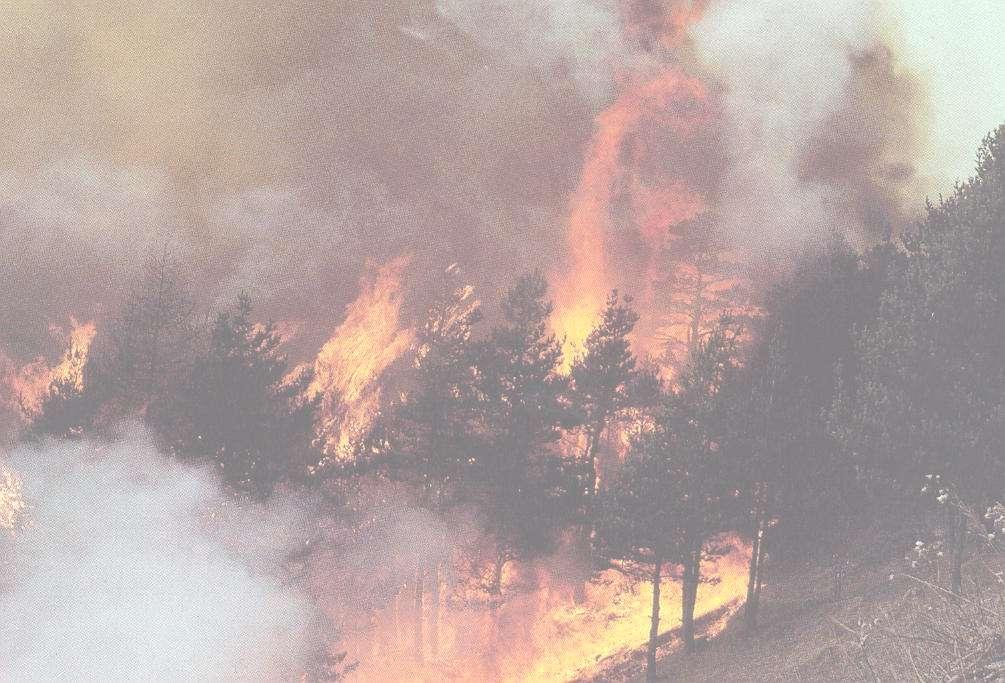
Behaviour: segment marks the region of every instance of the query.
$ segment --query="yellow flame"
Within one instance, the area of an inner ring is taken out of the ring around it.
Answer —
[[[427,681],[568,681],[603,675],[614,662],[647,644],[651,617],[652,587],[648,582],[636,580],[618,569],[605,570],[586,585],[586,600],[577,605],[561,568],[546,565],[525,567],[510,562],[503,581],[505,598],[494,604],[473,600],[440,598],[439,655],[434,657],[429,647],[430,591],[426,591],[424,606],[426,637],[423,662],[418,661],[413,650],[414,606],[411,587],[405,587],[392,604],[376,616],[368,633],[339,643],[361,666],[351,680],[368,681],[406,680]],[[702,576],[709,580],[699,586],[694,618],[718,614],[718,618],[700,628],[699,635],[715,636],[741,607],[745,595],[750,546],[736,536],[728,535],[716,540],[732,547],[726,555],[702,564]],[[668,564],[661,585],[661,635],[679,628],[681,618],[681,586]]]
[[[410,259],[402,255],[365,276],[361,282],[361,294],[346,308],[346,318],[320,350],[314,362],[315,376],[308,390],[308,396],[323,395],[319,428],[326,439],[328,450],[338,456],[348,456],[354,441],[370,427],[379,406],[380,388],[377,381],[384,371],[411,346],[415,330],[401,328],[399,319],[402,300],[402,277]]]
[[[57,382],[68,382],[78,391],[83,389],[83,376],[90,346],[96,333],[95,322],[80,323],[70,315],[70,331],[65,336],[66,347],[58,362],[51,367],[44,357],[39,357],[26,364],[19,366],[0,351],[0,377],[6,389],[8,407],[18,409],[24,418],[29,419],[39,410],[52,385]],[[63,333],[59,328],[52,328],[55,333]]]

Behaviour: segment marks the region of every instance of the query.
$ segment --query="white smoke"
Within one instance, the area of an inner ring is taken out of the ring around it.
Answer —
[[[723,183],[720,213],[728,228],[747,248],[767,258],[776,250],[799,250],[809,241],[826,240],[832,232],[842,232],[854,241],[865,235],[875,238],[881,226],[868,223],[892,219],[888,216],[863,218],[861,208],[873,197],[897,221],[903,212],[921,209],[924,195],[913,167],[925,106],[923,89],[901,65],[894,50],[895,22],[875,0],[773,0],[761,3],[724,0],[712,3],[705,17],[692,31],[696,52],[724,93],[724,133],[732,162]],[[873,50],[880,57],[857,72],[854,59]]]
[[[51,442],[39,447],[19,446],[7,458],[21,478],[28,509],[24,525],[3,549],[7,565],[0,590],[0,635],[5,653],[0,659],[0,678],[11,681],[280,680],[302,673],[325,635],[309,596],[282,579],[282,560],[301,539],[308,522],[303,510],[284,505],[241,507],[227,501],[211,472],[176,463],[160,455],[138,427],[113,444]]]

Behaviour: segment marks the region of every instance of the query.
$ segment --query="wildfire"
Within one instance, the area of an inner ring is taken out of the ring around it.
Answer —
[[[641,275],[647,289],[658,270],[657,256],[673,235],[673,228],[705,211],[706,200],[703,194],[689,187],[683,176],[654,182],[637,168],[645,163],[646,145],[637,138],[642,128],[655,127],[659,134],[687,140],[707,123],[702,104],[708,94],[703,83],[675,68],[664,67],[655,78],[631,79],[615,101],[597,116],[594,135],[586,154],[578,186],[571,201],[567,229],[569,256],[565,271],[553,278],[556,303],[553,326],[557,334],[565,339],[564,363],[567,369],[599,317],[609,290],[624,281],[624,273],[613,271],[627,267]],[[618,230],[618,219],[626,211],[633,231],[645,246],[642,263],[611,263],[610,238]]]
[[[439,655],[426,651],[421,662],[410,649],[416,615],[408,586],[382,614],[368,632],[350,640],[349,654],[362,660],[353,680],[564,681],[602,677],[609,667],[647,643],[653,587],[617,569],[606,569],[586,586],[586,600],[578,605],[570,599],[571,590],[555,566],[539,565],[524,567],[511,562],[504,581],[505,600],[500,604],[476,604],[445,593],[440,606]],[[705,581],[699,587],[695,616],[699,623],[702,617],[717,616],[705,629],[705,636],[715,636],[742,604],[745,594],[750,548],[743,540],[731,535],[718,540],[733,548],[728,554],[702,564]],[[661,633],[667,634],[680,627],[681,589],[679,583],[665,567],[661,593]],[[429,595],[423,609],[427,619],[430,610]]]
[[[338,456],[348,455],[354,440],[369,428],[379,407],[380,387],[377,380],[386,369],[410,347],[414,338],[414,329],[400,327],[400,312],[402,300],[402,277],[410,258],[402,256],[365,275],[360,284],[361,294],[347,307],[345,319],[321,349],[314,362],[315,377],[308,390],[310,396],[322,395],[321,421],[319,426],[327,441],[328,450]]]
[[[15,409],[28,419],[39,410],[51,386],[56,383],[69,383],[78,391],[83,388],[83,373],[91,343],[96,333],[95,322],[80,323],[71,315],[69,333],[65,335],[66,347],[58,362],[51,366],[44,357],[39,357],[24,365],[19,366],[0,352],[0,378],[6,390],[8,408]],[[50,329],[54,334],[63,335],[62,328],[54,327]]]

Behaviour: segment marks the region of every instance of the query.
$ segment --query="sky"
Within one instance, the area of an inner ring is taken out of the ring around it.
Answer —
[[[1004,0],[892,0],[891,9],[901,26],[904,45],[903,57],[929,82],[931,102],[931,136],[924,159],[931,174],[935,176],[940,188],[970,176],[974,166],[974,152],[983,137],[996,126],[1005,122],[1005,9]]]

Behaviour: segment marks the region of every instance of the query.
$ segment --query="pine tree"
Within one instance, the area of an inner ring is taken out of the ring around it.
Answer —
[[[626,559],[649,566],[648,577],[653,593],[647,657],[647,680],[655,680],[656,652],[660,630],[660,592],[665,563],[674,561],[681,556],[679,521],[675,486],[678,480],[677,463],[671,456],[666,432],[658,430],[638,436],[622,470],[600,493],[595,507],[597,548],[604,556],[616,559]]]
[[[682,565],[682,639],[689,650],[695,645],[694,616],[702,560],[725,551],[711,542],[715,535],[728,527],[736,515],[735,485],[721,449],[727,407],[718,394],[736,368],[737,327],[723,321],[703,340],[697,343],[676,387],[664,393],[653,420],[653,428],[635,438],[623,469],[601,493],[597,518],[597,546],[608,557],[637,560],[649,565],[654,594],[647,662],[648,676],[654,676],[656,648],[659,631],[659,586],[664,562]]]
[[[128,416],[146,417],[149,408],[159,401],[168,400],[178,388],[178,382],[188,374],[200,341],[194,317],[195,306],[184,271],[180,263],[166,253],[147,262],[138,278],[133,283],[117,315],[109,322],[107,332],[99,331],[85,373],[84,384],[88,399],[95,407],[97,418],[103,425]]]
[[[586,440],[583,458],[587,478],[583,485],[587,495],[595,495],[598,486],[597,451],[607,426],[631,404],[631,394],[636,364],[629,337],[640,316],[631,307],[631,299],[619,297],[618,291],[613,291],[609,297],[599,323],[586,339],[584,353],[574,362],[571,372],[570,398],[582,421]]]
[[[549,330],[549,318],[552,308],[546,297],[548,284],[538,272],[520,278],[503,301],[502,320],[478,349],[477,378],[480,443],[473,455],[471,472],[489,529],[499,544],[494,590],[498,593],[503,565],[511,558],[541,551],[549,546],[562,517],[571,485],[566,479],[560,458],[553,448],[562,427],[569,424],[567,411],[561,399],[564,389],[558,370],[561,357],[561,344]]]
[[[483,316],[471,287],[458,284],[456,266],[447,270],[447,286],[428,311],[425,322],[417,333],[415,357],[407,386],[401,391],[399,400],[390,405],[371,439],[378,457],[393,478],[409,482],[416,492],[418,505],[441,515],[463,499],[472,441],[471,426],[474,415],[474,361],[473,329]],[[431,586],[430,605],[430,645],[434,658],[439,652],[440,563],[446,556],[445,549],[437,549],[430,565],[417,568],[415,586],[416,614],[414,644],[416,658],[421,660],[424,652],[422,607],[427,575]]]
[[[319,464],[320,456],[314,433],[315,402],[303,398],[310,376],[308,371],[291,377],[286,358],[281,351],[282,339],[273,323],[257,324],[251,318],[251,299],[243,293],[232,310],[219,313],[211,332],[208,346],[196,360],[174,402],[163,403],[156,420],[162,427],[161,434],[171,452],[183,457],[208,459],[218,468],[224,480],[235,489],[259,499],[267,497],[279,482],[304,484]]]
[[[61,379],[51,384],[30,426],[28,437],[35,438],[50,436],[61,438],[78,438],[91,426],[94,416],[94,405],[83,389],[72,379]]]
[[[1005,348],[1001,336],[1005,323],[1002,301],[1005,210],[1005,125],[987,137],[978,152],[977,174],[936,206],[929,206],[927,217],[903,238],[905,257],[890,277],[881,301],[878,321],[861,332],[857,346],[857,373],[834,412],[831,426],[845,448],[860,458],[862,449],[869,449],[872,460],[902,486],[916,486],[925,475],[941,482],[937,496],[959,503],[952,556],[951,591],[961,592],[961,570],[965,546],[966,517],[982,510],[1005,490],[1005,463],[1000,455],[1003,430],[1002,398],[1005,393]]]
[[[676,461],[674,487],[671,494],[677,506],[677,560],[684,568],[682,583],[682,639],[687,649],[694,647],[694,613],[703,557],[718,555],[726,550],[709,544],[713,536],[731,527],[739,511],[738,488],[734,472],[724,453],[727,426],[732,416],[721,389],[733,380],[738,364],[738,342],[741,330],[737,323],[724,318],[716,325],[708,336],[696,345],[669,401],[660,431],[667,436],[663,445]]]

